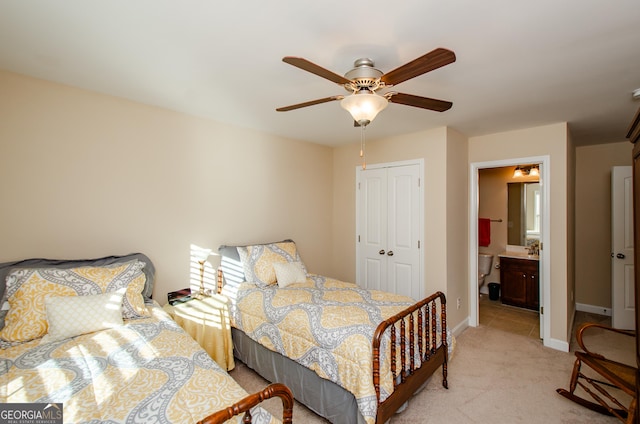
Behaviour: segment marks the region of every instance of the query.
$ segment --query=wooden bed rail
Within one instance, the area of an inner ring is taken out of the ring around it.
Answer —
[[[443,386],[448,389],[447,374],[448,346],[447,341],[446,308],[446,297],[442,292],[437,292],[380,323],[376,329],[372,342],[373,352],[373,381],[377,397],[378,407],[376,423],[385,423],[426,381],[437,369],[441,364],[443,373]],[[380,398],[380,347],[384,334],[388,331],[389,335],[390,366],[395,390],[381,403]],[[441,344],[437,346],[438,333],[437,329],[438,309],[440,309],[439,317],[441,328],[440,340]],[[398,355],[401,361],[398,367]],[[416,357],[421,359],[416,362]]]
[[[249,395],[238,402],[230,406],[223,410],[213,413],[197,423],[200,424],[221,424],[235,416],[245,412],[242,423],[247,424],[251,424],[252,420],[250,409],[267,399],[277,396],[281,398],[283,406],[283,411],[282,424],[292,424],[292,414],[294,402],[292,393],[286,385],[279,383],[273,383],[268,386],[262,391]]]

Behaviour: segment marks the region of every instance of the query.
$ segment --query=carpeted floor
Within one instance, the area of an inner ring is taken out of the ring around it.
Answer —
[[[541,346],[541,342],[533,338],[511,333],[484,325],[466,329],[457,339],[456,350],[449,364],[449,389],[444,389],[441,384],[441,374],[435,373],[426,388],[411,399],[407,409],[390,420],[391,424],[412,423],[590,423],[616,423],[616,418],[603,416],[578,405],[557,394],[555,389],[561,387],[567,388],[575,358],[573,342],[570,353],[565,353]],[[633,339],[628,342],[622,338],[596,334],[588,340],[611,352],[624,352],[622,359],[634,361]],[[269,384],[238,360],[236,368],[230,374],[249,392],[256,391]],[[323,423],[327,422],[296,402],[294,410],[294,423]],[[276,399],[271,399],[264,407],[280,417],[281,407]],[[578,317],[577,322],[592,320],[589,315]]]

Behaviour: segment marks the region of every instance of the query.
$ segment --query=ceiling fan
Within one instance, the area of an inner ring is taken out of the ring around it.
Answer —
[[[452,108],[452,102],[391,91],[380,95],[376,91],[391,87],[410,79],[452,63],[456,60],[455,53],[447,49],[438,48],[426,54],[385,74],[374,67],[374,62],[366,57],[354,61],[354,68],[346,73],[344,77],[315,64],[303,58],[288,56],[283,58],[284,62],[324,78],[344,87],[351,94],[346,96],[336,95],[278,108],[277,111],[288,111],[337,100],[341,100],[341,106],[351,113],[356,126],[365,127],[375,118],[377,114],[387,106],[389,102],[442,112]]]

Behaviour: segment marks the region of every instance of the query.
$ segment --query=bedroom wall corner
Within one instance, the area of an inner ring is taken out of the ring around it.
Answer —
[[[468,257],[469,229],[469,192],[468,139],[465,135],[451,128],[447,128],[447,147],[446,198],[446,228],[447,272],[446,285],[448,322],[451,327],[458,327],[468,325],[469,307]],[[460,299],[460,305],[458,308],[458,299]]]
[[[326,274],[344,281],[356,282],[356,241],[355,237],[356,219],[355,213],[356,205],[356,168],[359,163],[359,144],[350,144],[333,148],[333,190],[332,253],[330,273]]]

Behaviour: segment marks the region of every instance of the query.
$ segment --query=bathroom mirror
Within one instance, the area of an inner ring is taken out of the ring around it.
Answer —
[[[540,234],[541,209],[540,198],[540,186],[539,182],[523,182],[519,183],[507,183],[508,189],[508,217],[507,228],[508,226],[507,243],[510,245],[529,246],[534,240],[540,240]]]

